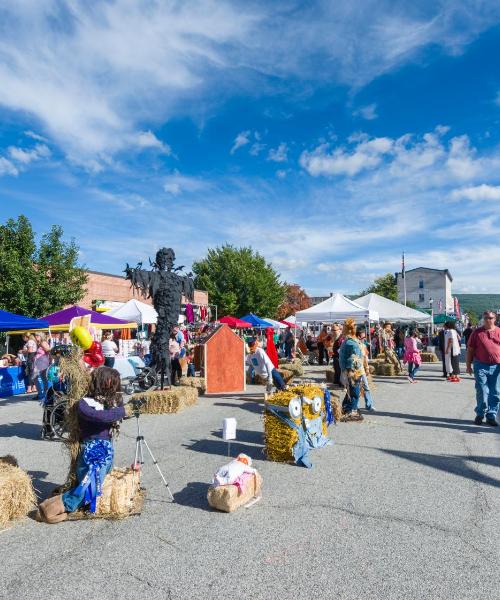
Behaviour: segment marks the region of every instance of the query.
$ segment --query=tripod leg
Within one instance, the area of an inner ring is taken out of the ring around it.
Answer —
[[[137,439],[136,444],[135,455],[134,459],[133,468],[132,489],[133,490],[135,489],[135,485],[136,471],[138,463],[139,455],[139,442]],[[139,484],[140,482],[140,470],[138,475],[139,479]],[[133,498],[131,498],[132,502]]]
[[[153,462],[157,469],[166,488],[169,494],[172,501],[173,502],[175,502],[174,498],[167,482],[159,466],[157,461],[152,452],[149,446],[146,441],[147,440],[142,440]]]

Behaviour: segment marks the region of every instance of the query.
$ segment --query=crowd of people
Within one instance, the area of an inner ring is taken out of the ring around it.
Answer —
[[[431,344],[439,349],[442,363],[442,375],[449,383],[460,383],[460,360],[463,343],[467,350],[467,372],[474,375],[476,383],[476,424],[481,424],[485,418],[487,424],[495,426],[500,400],[500,328],[496,324],[497,314],[487,310],[483,315],[483,324],[475,329],[469,322],[463,330],[458,328],[455,320],[449,319],[433,338],[415,324],[411,326],[401,325],[394,328],[390,322],[379,324],[369,330],[364,326],[357,326],[351,318],[341,324],[323,325],[316,336],[310,332],[299,330],[296,335],[289,329],[270,337],[259,339],[257,331],[247,340],[249,344],[247,362],[250,368],[278,389],[285,389],[286,385],[278,370],[278,357],[305,357],[310,364],[332,365],[334,385],[345,387],[346,393],[343,403],[344,420],[348,421],[363,420],[359,405],[360,398],[364,397],[366,410],[375,411],[369,380],[369,357],[383,356],[386,362],[394,367],[395,375],[402,375],[405,371],[409,384],[418,384],[418,375],[422,362],[422,351]]]

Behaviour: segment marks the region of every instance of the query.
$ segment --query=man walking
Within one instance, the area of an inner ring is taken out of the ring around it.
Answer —
[[[500,402],[500,327],[495,326],[495,312],[486,310],[483,315],[483,326],[474,330],[469,339],[466,362],[467,372],[475,375],[476,399],[477,403],[475,411],[476,413],[475,424],[480,425],[486,415],[486,424],[493,426],[499,426],[496,419]]]

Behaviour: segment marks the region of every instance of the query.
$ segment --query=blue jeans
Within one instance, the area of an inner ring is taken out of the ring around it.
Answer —
[[[372,398],[367,375],[363,373],[361,380],[364,391],[365,408],[369,410],[373,407],[373,400]]]
[[[277,369],[273,369],[272,372],[272,376],[275,387],[279,390],[283,390],[286,386],[285,382],[283,378]]]
[[[39,373],[35,380],[35,384],[38,394],[38,400],[43,401],[45,400],[49,385],[48,386],[47,372],[47,368]]]
[[[473,368],[475,377],[476,399],[477,404],[475,410],[476,414],[480,417],[492,418],[496,418],[500,403],[500,364],[495,364],[491,365],[477,361],[473,361]]]
[[[85,442],[83,442],[81,446],[79,457],[78,456],[76,467],[76,474],[78,483],[76,488],[67,492],[62,495],[62,500],[66,510],[66,512],[74,512],[79,508],[83,501],[84,497],[84,491],[79,492],[78,488],[80,483],[87,473],[88,467],[83,460],[83,453]],[[113,463],[112,458],[106,463],[105,467],[100,469],[100,475],[101,487],[105,478],[105,477],[112,469]]]
[[[408,365],[408,375],[411,379],[415,379],[420,366],[415,363],[409,362]]]
[[[344,412],[358,411],[358,408],[360,395],[360,391],[362,379],[361,378],[353,382],[349,378],[349,383],[348,392],[345,397],[343,403],[343,408]]]

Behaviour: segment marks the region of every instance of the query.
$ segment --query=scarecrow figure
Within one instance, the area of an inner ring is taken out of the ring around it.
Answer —
[[[181,309],[181,304],[183,295],[191,302],[194,297],[194,285],[191,275],[180,275],[176,272],[184,267],[174,269],[175,255],[174,250],[170,248],[162,248],[157,252],[155,263],[152,263],[153,269],[149,271],[142,269],[142,264],[138,264],[137,268],[132,268],[127,264],[125,271],[126,279],[130,280],[133,287],[140,291],[143,297],[152,299],[154,307],[158,315],[155,333],[152,338],[151,345],[152,365],[160,375],[162,390],[165,378],[169,386],[171,382],[169,348],[169,341],[173,328],[177,326]]]

